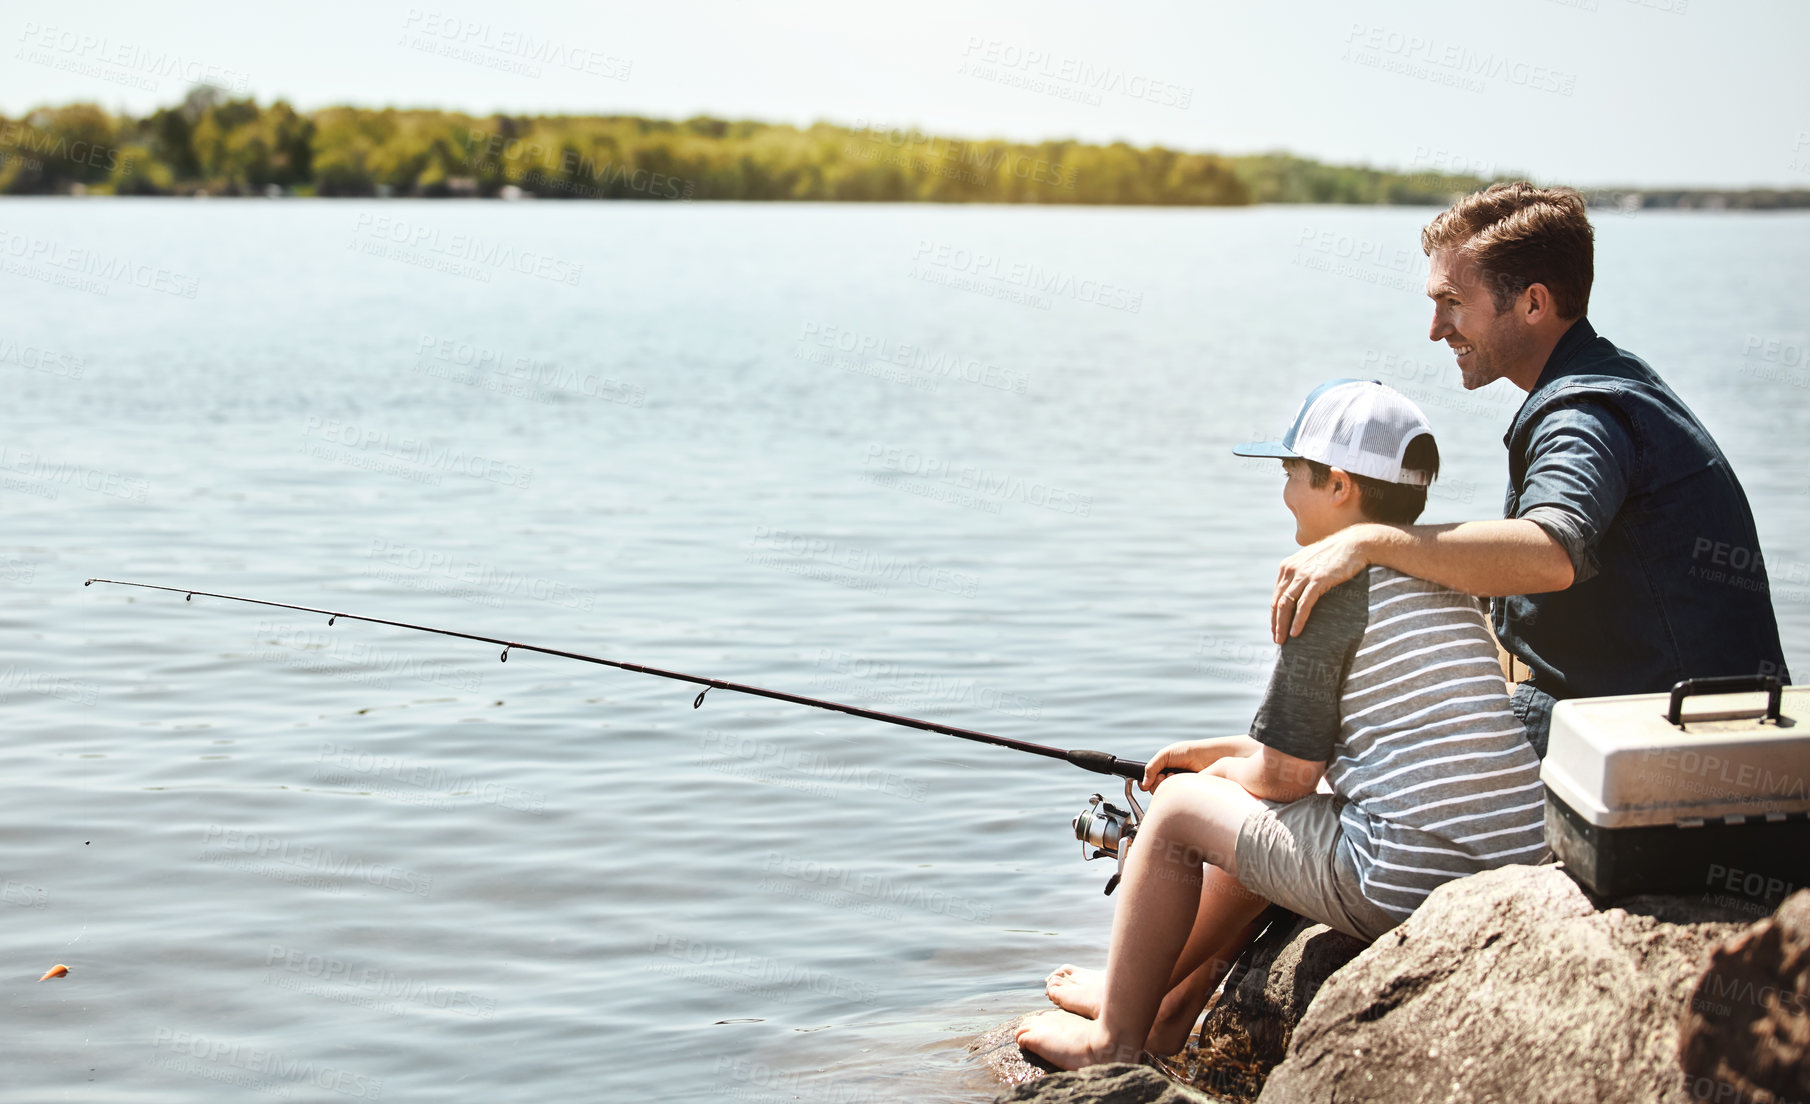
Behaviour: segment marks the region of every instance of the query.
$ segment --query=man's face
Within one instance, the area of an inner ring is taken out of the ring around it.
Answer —
[[[1520,296],[1508,309],[1498,312],[1479,265],[1456,250],[1443,249],[1432,252],[1426,290],[1435,305],[1429,339],[1446,342],[1454,351],[1465,389],[1473,390],[1526,369],[1538,346],[1533,331],[1519,317]]]

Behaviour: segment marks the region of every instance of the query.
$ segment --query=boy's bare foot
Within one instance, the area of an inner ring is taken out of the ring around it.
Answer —
[[[1064,963],[1046,979],[1046,997],[1060,1008],[1081,1017],[1097,1020],[1104,1001],[1105,973]],[[1186,993],[1178,991],[1166,996],[1144,1047],[1152,1054],[1166,1056],[1179,1052],[1187,1045],[1200,1009],[1191,1007]]]
[[[1075,1070],[1091,1065],[1115,1061],[1136,1062],[1139,1055],[1127,1047],[1112,1047],[1101,1023],[1064,1011],[1049,1011],[1029,1017],[1016,1033],[1016,1041],[1022,1050],[1036,1054],[1060,1069]]]
[[[1046,978],[1046,997],[1059,1008],[1089,1019],[1097,1019],[1103,1003],[1104,987],[1104,972],[1064,964]]]

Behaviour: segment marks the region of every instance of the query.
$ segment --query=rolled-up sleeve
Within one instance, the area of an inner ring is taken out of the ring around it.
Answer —
[[[1564,548],[1574,569],[1574,582],[1584,582],[1599,572],[1595,550],[1627,496],[1633,468],[1633,438],[1619,415],[1604,403],[1580,402],[1560,407],[1543,417],[1529,439],[1526,472],[1516,517],[1535,522]]]

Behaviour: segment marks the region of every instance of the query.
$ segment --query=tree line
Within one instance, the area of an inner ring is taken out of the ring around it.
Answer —
[[[1409,173],[1321,163],[1280,153],[1236,156],[1065,140],[1025,143],[935,136],[904,128],[820,123],[805,127],[699,117],[678,121],[631,116],[475,116],[439,110],[335,106],[304,113],[279,100],[266,106],[202,85],[177,104],[141,117],[113,114],[88,102],[35,109],[18,119],[0,118],[0,194],[229,195],[516,197],[669,201],[703,200],[1011,203],[1222,206],[1258,203],[1438,204],[1490,182],[1477,176],[1441,172]],[[1804,205],[1750,200],[1734,206]]]

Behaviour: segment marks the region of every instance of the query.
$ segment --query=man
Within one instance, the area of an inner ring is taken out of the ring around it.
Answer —
[[[1684,677],[1769,673],[1789,682],[1752,513],[1732,467],[1694,414],[1644,362],[1597,335],[1585,316],[1593,277],[1593,235],[1579,194],[1517,182],[1492,186],[1464,198],[1422,230],[1422,247],[1431,260],[1426,292],[1435,304],[1429,338],[1452,347],[1467,390],[1504,378],[1529,393],[1504,438],[1511,466],[1503,520],[1432,526],[1365,524],[1344,529],[1282,561],[1271,605],[1275,642],[1300,633],[1319,598],[1369,565],[1382,565],[1474,595],[1493,597],[1493,626],[1504,647],[1532,671],[1512,700],[1538,755],[1545,755],[1552,704],[1563,698],[1666,691]]]

